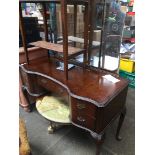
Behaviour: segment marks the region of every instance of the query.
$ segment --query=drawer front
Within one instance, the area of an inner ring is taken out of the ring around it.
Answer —
[[[116,114],[119,114],[124,107],[125,105],[126,99],[128,88],[127,86],[124,90],[123,90],[115,97],[109,102],[107,106],[103,107],[98,109],[97,116],[98,114],[97,119],[96,128],[96,132],[99,133],[104,130],[104,129],[111,121],[113,119],[118,115]]]
[[[90,117],[87,115],[82,113],[82,114],[77,111],[72,111],[72,121],[77,124],[83,126],[81,127],[85,127],[91,130],[95,131],[95,127],[96,119],[92,118],[94,117]]]
[[[39,94],[37,95],[44,93],[45,91],[43,88],[39,87],[37,83],[36,84],[37,76],[33,74],[29,74],[21,70],[20,69],[20,74],[22,81],[22,85],[26,86],[28,90],[28,92],[32,93],[33,94]]]
[[[21,74],[23,84],[28,87],[29,87],[29,81],[27,73],[25,73],[25,72],[21,70],[20,74]]]
[[[68,94],[67,90],[60,85],[54,82],[53,81],[43,77],[39,76],[38,76],[37,80],[39,85],[40,85],[44,88],[48,90],[53,93],[58,94],[56,95],[60,95],[60,97],[65,97],[66,100],[66,96],[68,101]]]
[[[71,109],[74,111],[76,111],[81,114],[86,115],[93,118],[96,118],[96,111],[97,107],[91,103],[84,101],[76,99],[72,97],[71,98]]]
[[[36,88],[36,84],[33,82],[36,80],[36,76],[35,75],[31,75],[27,73],[22,70],[21,70],[20,74],[21,74],[22,81],[24,86],[26,86],[29,91],[29,92],[33,93],[37,93],[36,89],[34,88]]]

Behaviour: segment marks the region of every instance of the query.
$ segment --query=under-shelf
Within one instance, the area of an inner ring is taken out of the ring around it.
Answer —
[[[52,50],[57,52],[59,53],[63,53],[63,45],[59,44],[56,44],[45,41],[36,41],[38,42],[33,42],[29,44],[37,47],[40,47],[48,50]],[[72,58],[83,53],[85,50],[86,49],[82,49],[75,47],[68,46],[68,58]]]

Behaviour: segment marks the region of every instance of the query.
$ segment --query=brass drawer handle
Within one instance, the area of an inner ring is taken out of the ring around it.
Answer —
[[[83,104],[77,103],[77,108],[80,109],[85,109],[86,108],[85,104]]]
[[[81,122],[85,122],[86,120],[80,116],[79,117],[78,115],[77,120]]]

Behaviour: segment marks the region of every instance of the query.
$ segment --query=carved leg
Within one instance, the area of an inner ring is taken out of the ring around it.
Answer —
[[[26,112],[30,112],[31,111],[29,102],[26,90],[21,86],[23,85],[20,85],[19,88],[19,94],[20,104]]]
[[[27,107],[23,107],[24,111],[27,112],[31,112],[31,110],[29,106],[25,106]]]
[[[120,132],[120,130],[122,126],[126,113],[126,106],[122,112],[121,112],[118,125],[116,134],[116,138],[118,141],[122,140],[122,139],[119,134]]]
[[[27,105],[26,103],[23,107],[26,112],[31,112],[30,102],[28,96],[28,92],[27,94],[26,88],[25,90],[23,86],[22,88],[22,91],[23,95],[25,98]]]
[[[96,155],[99,155],[100,153],[102,141],[100,140],[96,140]]]
[[[19,76],[19,96],[20,104],[26,112],[30,112],[29,101],[27,99],[26,93],[22,86],[23,84],[21,78],[21,76]]]
[[[95,133],[91,133],[92,137],[95,139],[96,145],[96,155],[99,155],[100,154],[101,146],[103,143],[104,137],[105,139],[105,134],[101,135],[99,135]]]

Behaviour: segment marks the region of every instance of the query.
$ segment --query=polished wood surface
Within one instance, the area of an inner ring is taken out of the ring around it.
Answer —
[[[95,18],[91,18],[94,17],[95,17],[95,9],[96,3],[95,5],[95,0],[91,0],[88,6],[89,6],[89,44],[88,51],[89,49],[88,56],[88,64],[90,64],[91,57],[92,51],[92,47],[93,37],[93,33],[95,22],[96,24]]]
[[[77,23],[77,6],[78,5],[74,4],[74,37],[76,37]],[[76,43],[74,43],[74,46],[76,46]]]
[[[19,75],[19,98],[20,104],[24,109],[25,111],[30,112],[30,108],[29,105],[30,105],[27,99],[24,94],[22,87],[23,84],[21,79],[21,75]]]
[[[46,41],[50,40],[48,38],[48,30],[47,17],[46,4],[47,3],[42,3],[43,13],[43,21],[44,25],[43,23],[44,27],[45,38],[45,42]],[[48,57],[50,57],[48,50],[47,53]]]
[[[88,22],[89,24],[89,9],[88,11],[89,7],[88,9],[88,4],[85,5],[84,20],[84,49],[86,49],[86,51],[84,53],[84,63],[87,64],[88,56],[88,38],[89,26]]]
[[[69,95],[66,89],[60,85],[54,82],[53,81],[41,76],[37,76],[36,81],[36,83],[44,88],[45,88],[50,92],[55,94],[63,98],[64,101],[66,101],[66,103],[69,103]]]
[[[64,72],[56,69],[55,63],[50,61],[47,56],[46,57],[38,58],[31,60],[29,65],[24,63],[21,67],[20,65],[21,73],[22,77],[26,77],[22,80],[24,81],[23,86],[27,85],[27,94],[32,95],[40,93],[39,90],[44,90],[41,88],[44,88],[51,92],[59,95],[65,99],[69,103],[71,112],[71,123],[76,126],[80,128],[84,129],[90,132],[91,136],[95,139],[97,145],[96,150],[96,155],[99,155],[100,151],[100,147],[102,143],[106,127],[111,124],[111,122],[115,119],[120,115],[119,125],[116,134],[116,139],[119,140],[121,139],[119,135],[122,124],[124,120],[125,115],[124,111],[128,87],[128,81],[124,79],[120,78],[115,74],[111,74],[117,77],[120,81],[114,84],[103,78],[102,76],[110,72],[98,72],[77,66],[69,71],[68,81],[64,77]]]
[[[63,42],[63,53],[64,67],[64,71],[65,75],[64,76],[67,81],[68,79],[68,57],[69,53],[68,42],[68,34],[67,19],[67,1],[65,0],[61,0],[61,14],[62,26]]]
[[[118,78],[120,81],[114,84],[111,82],[107,80],[102,77],[105,73],[102,74],[93,72],[80,67],[76,67],[70,70],[67,82],[64,77],[64,72],[56,69],[56,68],[55,64],[51,63],[46,57],[32,61],[30,61],[30,65],[24,64],[24,68],[29,71],[41,73],[48,76],[53,78],[59,81],[66,86],[67,86],[70,91],[75,95],[83,97],[93,102],[93,101],[99,106],[104,106],[112,99],[122,90],[128,85],[128,81],[124,80],[126,79]]]
[[[92,130],[95,131],[96,123],[96,117],[97,107],[95,105],[91,104],[88,102],[79,100],[72,97],[71,98],[71,109],[72,121],[77,124]]]
[[[32,96],[30,96],[25,88],[26,88],[32,93],[41,93],[46,90],[44,90],[38,86],[37,86],[35,82],[33,81],[36,76],[35,77],[28,75],[20,69],[19,80],[19,98],[20,102],[19,104],[23,107],[25,111],[29,112],[31,111],[31,107],[30,105],[35,102],[35,98]],[[28,59],[32,60],[47,56],[47,50],[39,48],[40,47],[32,47],[27,49],[29,53],[30,58]],[[22,47],[20,47],[19,50],[19,64],[21,64],[26,63],[25,56],[24,48]]]
[[[46,3],[42,3],[43,11],[43,17],[44,27],[45,37],[45,41],[48,41],[48,28],[47,21],[46,8]]]
[[[33,60],[39,58],[47,56],[47,51],[48,50],[37,47],[30,47],[32,48],[27,48],[27,50],[29,54],[29,60]],[[19,50],[19,64],[26,63],[25,56],[25,54],[24,47],[20,47]]]
[[[120,129],[122,125],[125,115],[123,111],[125,105],[128,87],[128,81],[127,81],[119,77],[120,81],[118,83],[114,84],[106,80],[102,77],[106,73],[98,73],[91,70],[85,69],[78,66],[69,71],[69,79],[65,80],[63,77],[63,71],[57,70],[55,63],[52,62],[46,57],[30,61],[29,65],[25,64],[20,67],[21,71],[21,75],[23,78],[23,85],[26,86],[29,95],[37,94],[41,94],[43,88],[62,97],[65,101],[69,103],[71,112],[71,120],[72,124],[76,126],[86,130],[90,132],[95,139],[100,141],[100,140],[104,134],[106,127],[116,118],[121,114],[121,115],[116,135],[116,139],[119,140]]]

